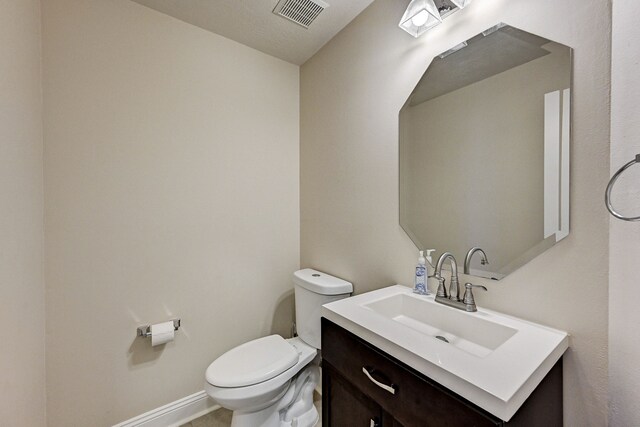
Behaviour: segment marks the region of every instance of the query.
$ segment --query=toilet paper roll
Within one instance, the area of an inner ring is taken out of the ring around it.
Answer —
[[[167,322],[151,325],[150,329],[151,335],[151,340],[152,346],[155,346],[167,343],[168,342],[173,341],[175,332],[174,329],[174,324],[172,320]]]

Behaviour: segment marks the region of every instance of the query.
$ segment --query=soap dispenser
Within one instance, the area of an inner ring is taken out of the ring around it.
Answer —
[[[431,253],[435,251],[434,248],[426,251],[427,255],[425,258],[424,251],[419,251],[419,256],[417,265],[415,271],[415,275],[414,288],[413,292],[420,295],[429,295],[430,293],[427,287],[427,278],[429,277],[429,273],[427,265],[430,265],[433,269],[433,263]]]
[[[426,287],[426,276],[427,278],[426,260],[424,255],[424,251],[420,250],[419,255],[418,262],[415,269],[415,273],[414,288],[413,292],[420,295],[427,295],[428,291]]]

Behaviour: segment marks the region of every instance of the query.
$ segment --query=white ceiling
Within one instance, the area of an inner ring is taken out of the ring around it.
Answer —
[[[132,0],[171,16],[228,38],[294,64],[301,65],[367,7],[374,0],[323,0],[330,4],[307,29],[280,16],[273,14],[272,11],[278,0]]]

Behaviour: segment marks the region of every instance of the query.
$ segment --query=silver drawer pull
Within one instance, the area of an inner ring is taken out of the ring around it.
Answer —
[[[395,395],[396,391],[393,385],[390,386],[382,383],[374,379],[369,372],[366,367],[363,367],[362,370],[364,374],[368,377],[370,381],[377,385],[379,387],[385,390],[394,395]]]

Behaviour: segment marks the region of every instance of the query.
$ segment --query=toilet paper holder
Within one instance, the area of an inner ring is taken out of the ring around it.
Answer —
[[[143,326],[139,326],[137,329],[137,336],[144,337],[151,337],[151,325],[145,325]],[[181,319],[172,319],[174,326],[174,331],[178,331],[181,325]]]

